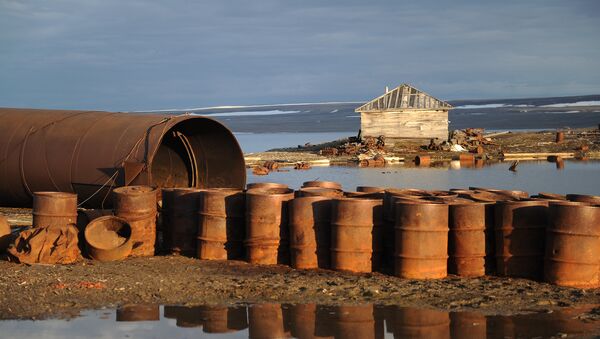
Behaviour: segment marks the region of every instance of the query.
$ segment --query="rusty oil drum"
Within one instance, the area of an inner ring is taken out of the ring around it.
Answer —
[[[448,205],[434,202],[420,202],[398,201],[395,206],[395,275],[402,278],[417,279],[430,279],[443,278],[447,276],[448,242]]]
[[[75,225],[77,224],[77,195],[72,193],[58,192],[33,192],[33,216],[32,227],[36,228],[39,227]]]
[[[159,305],[148,304],[148,305],[127,304],[120,307],[116,310],[116,322],[125,322],[148,321],[160,321],[160,312]]]
[[[308,181],[303,183],[302,188],[312,187],[329,188],[329,189],[342,190],[342,186],[340,183],[331,181]]]
[[[330,267],[331,207],[331,198],[315,196],[317,197],[304,197],[296,198],[290,201],[289,206],[290,244],[291,260],[291,267],[298,269],[328,268]]]
[[[207,189],[201,192],[199,196],[198,219],[198,258],[203,259],[223,260],[232,259],[242,259],[244,255],[243,242],[245,235],[245,221],[244,217],[245,209],[245,194],[241,190],[222,188],[224,189]]]
[[[357,192],[371,193],[384,192],[386,189],[386,187],[365,186],[357,186],[356,189]]]
[[[576,202],[580,202],[597,205],[600,204],[600,196],[591,195],[575,194],[567,194],[566,196],[567,200]]]
[[[495,216],[495,236],[496,244],[497,274],[504,276],[534,279],[541,279],[543,270],[543,261],[545,242],[545,235],[548,222],[548,201],[526,201],[500,201],[496,203]]]
[[[260,189],[279,188],[288,188],[288,185],[279,183],[266,182],[263,182],[259,183],[248,183],[246,187],[247,187],[248,190],[253,189]]]
[[[372,272],[380,267],[383,248],[383,203],[381,199],[343,198],[333,199],[331,221],[331,269],[356,272]]]
[[[156,189],[148,186],[126,186],[113,189],[113,204],[116,216],[127,220],[131,227],[132,232],[131,239],[133,243],[133,249],[130,256],[153,256],[155,252],[156,230],[157,202]]]
[[[292,337],[297,338],[312,338],[316,337],[316,313],[317,305],[313,303],[307,304],[298,304],[290,306],[291,329],[291,333]]]
[[[476,277],[485,275],[486,238],[485,236],[486,220],[486,208],[484,204],[476,203],[458,203],[449,205],[449,228],[448,251],[449,256],[448,265],[448,273],[466,277]]]
[[[193,188],[171,188],[167,189],[162,189],[163,232],[166,247],[169,252],[192,257],[196,255],[197,217],[197,210],[198,202],[201,190]]]
[[[334,334],[334,338],[362,338],[367,339],[371,338],[375,339],[375,319],[374,317],[373,304],[363,305],[339,306],[335,307]]]
[[[294,198],[293,190],[284,188],[269,188],[265,189],[251,189],[246,192],[246,218],[245,222],[246,228],[244,244],[246,248],[247,261],[250,263],[268,265],[289,263],[289,239],[288,216],[288,201]]]
[[[284,326],[284,321],[282,308],[280,304],[255,304],[248,307],[249,338],[287,338],[286,332]]]
[[[450,338],[450,317],[448,312],[429,309],[425,309],[404,307],[397,307],[394,313],[394,321],[393,328],[394,338]]]
[[[129,256],[132,251],[133,241],[131,240],[132,232],[131,227],[125,219],[110,215],[99,217],[93,220],[85,227],[84,236],[88,256],[93,259],[104,262],[109,261],[121,260]]]
[[[320,196],[334,198],[343,196],[344,192],[340,190],[328,188],[314,187],[306,187],[300,189],[295,192],[295,197],[307,197]]]
[[[549,225],[547,231],[544,271],[544,281],[558,285],[581,288],[595,288],[600,286],[600,207],[573,202],[549,203]]]

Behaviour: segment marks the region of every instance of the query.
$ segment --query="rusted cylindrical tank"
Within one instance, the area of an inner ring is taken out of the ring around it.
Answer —
[[[162,190],[163,234],[166,249],[171,253],[178,254],[191,257],[195,256],[197,251],[196,241],[198,226],[198,203],[201,191],[200,189],[192,188],[168,188]]]
[[[331,269],[357,272],[370,272],[380,267],[383,248],[383,202],[379,199],[339,198],[333,200],[331,216]]]
[[[218,260],[237,259],[242,259],[244,255],[243,242],[245,235],[245,195],[242,190],[228,189],[206,189],[201,192],[199,196],[199,215],[197,231],[198,237],[198,249],[197,256],[201,259],[214,259]]]
[[[248,307],[249,338],[286,338],[286,332],[284,328],[283,312],[280,304],[255,304]]]
[[[402,278],[417,279],[432,279],[447,277],[448,241],[448,208],[446,204],[431,202],[396,202],[395,209],[396,214],[395,223],[395,275]]]
[[[543,261],[546,229],[548,222],[548,201],[500,201],[496,203],[495,218],[495,235],[496,245],[497,273],[502,276],[517,277],[533,279],[541,279],[543,270]]]
[[[342,190],[342,186],[340,183],[331,181],[322,181],[317,180],[313,181],[309,181],[305,182],[302,184],[302,188],[311,187],[316,187],[327,188],[331,189]]]
[[[331,207],[331,198],[315,196],[317,197],[302,197],[293,199],[289,203],[290,248],[291,256],[291,267],[299,269],[328,268],[330,267]]]
[[[600,287],[600,207],[587,205],[583,203],[571,202],[549,203],[549,225],[547,231],[544,270],[544,281],[558,285],[582,288],[593,288]]]
[[[394,338],[450,338],[450,318],[448,312],[422,308],[396,307],[394,323]]]
[[[564,132],[560,131],[559,131],[557,132],[556,133],[556,137],[555,139],[556,143],[562,143],[564,140]]]
[[[291,333],[292,337],[297,338],[313,338],[317,337],[315,333],[316,315],[316,311],[317,305],[313,303],[307,304],[298,304],[290,306],[291,329]]]
[[[181,115],[137,113],[119,113],[92,111],[78,111],[0,108],[0,154],[4,155],[0,167],[3,178],[0,182],[0,206],[30,207],[34,191],[54,191],[76,193],[86,207],[95,208],[110,207],[109,193],[112,188],[122,186],[145,185],[155,187],[228,187],[243,188],[246,180],[245,164],[242,151],[232,133],[220,123],[210,118],[187,114]]]
[[[87,246],[87,254],[93,259],[105,262],[108,261],[122,260],[131,254],[133,245],[132,236],[132,230],[130,225],[125,219],[113,216],[102,216],[91,221],[85,228],[84,237]]]
[[[417,155],[414,160],[415,164],[418,166],[429,166],[431,162],[431,159],[429,155]]]
[[[373,308],[373,304],[367,305],[337,306],[335,309],[334,338],[363,338],[367,339],[371,338],[375,339],[375,322]]]
[[[228,315],[229,311],[227,306],[198,306],[198,314],[201,319],[203,319],[203,333],[228,333],[236,331],[229,328],[228,323]]]
[[[160,321],[160,312],[159,305],[151,305],[137,304],[135,305],[124,305],[120,307],[116,310],[116,321],[119,322],[152,321]]]
[[[505,197],[505,199],[495,199],[498,200],[517,200],[530,198],[528,192],[517,190],[507,190],[490,188],[476,187],[469,187],[470,190],[486,192]]]
[[[75,194],[62,192],[33,192],[33,216],[32,227],[39,227],[75,225],[77,224],[77,195]]]
[[[263,182],[259,183],[251,183],[247,184],[247,188],[248,190],[253,189],[258,189],[277,188],[288,188],[288,185],[279,183]]]
[[[485,314],[474,312],[450,312],[450,338],[457,338],[482,339],[487,338],[487,320]]]
[[[448,273],[466,277],[476,277],[485,275],[485,267],[486,245],[485,232],[486,220],[485,205],[478,203],[459,203],[449,205],[449,228],[448,251],[449,256],[448,265]]]
[[[276,264],[289,264],[289,239],[288,216],[288,201],[294,198],[293,190],[282,188],[269,188],[265,189],[251,189],[246,192],[246,237],[244,241],[248,263],[269,265]]]
[[[541,192],[537,194],[536,198],[539,198],[549,200],[567,200],[566,196],[564,195],[552,193],[545,192]]]
[[[386,187],[365,186],[357,186],[356,189],[357,192],[372,193],[382,192],[386,190]]]
[[[153,256],[155,252],[156,228],[157,202],[156,189],[146,186],[127,186],[117,188],[113,190],[113,204],[116,216],[123,218],[130,224],[132,233],[131,238],[134,246],[130,256]]]
[[[567,200],[577,202],[581,202],[595,205],[600,204],[600,196],[593,195],[573,194],[567,194],[566,196]]]
[[[338,197],[342,197],[344,193],[343,191],[335,189],[316,187],[307,187],[299,189],[295,193],[296,197],[302,197],[321,196],[333,198]]]

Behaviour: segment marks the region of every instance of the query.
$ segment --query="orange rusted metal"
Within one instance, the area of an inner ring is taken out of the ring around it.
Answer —
[[[386,189],[386,187],[365,186],[364,186],[357,186],[356,189],[357,192],[374,193],[380,192],[384,192]]]
[[[269,265],[276,264],[289,264],[289,239],[288,216],[288,201],[294,198],[293,190],[284,188],[267,188],[265,189],[251,189],[246,192],[246,237],[244,242],[246,247],[247,259],[249,263]]]
[[[284,328],[284,322],[282,308],[280,304],[255,304],[248,307],[249,338],[286,338],[286,332]]]
[[[485,275],[485,261],[486,249],[485,232],[486,220],[485,205],[478,203],[460,203],[456,202],[449,205],[449,229],[448,252],[449,256],[448,265],[448,273],[468,277],[475,277]]]
[[[415,308],[397,307],[394,320],[394,338],[449,338],[450,324],[450,318],[448,312],[422,308]]]
[[[207,189],[200,192],[199,199],[198,240],[198,250],[197,254],[199,259],[214,259],[218,260],[237,259],[242,259],[244,256],[243,241],[245,237],[245,195],[242,190],[228,189]]]
[[[227,306],[198,306],[198,315],[203,321],[203,332],[208,333],[228,333],[236,331],[228,326],[228,321],[229,311]]]
[[[412,202],[400,201],[395,203],[395,275],[402,278],[419,279],[432,279],[447,277],[448,241],[448,208],[446,204],[431,202]]]
[[[566,196],[567,200],[577,202],[582,202],[591,204],[595,205],[600,204],[600,196],[591,195],[575,194],[567,194]]]
[[[130,256],[153,256],[155,253],[156,229],[157,203],[156,189],[146,186],[126,186],[113,189],[113,204],[116,216],[123,218],[131,225],[131,239],[133,243],[133,249]]]
[[[529,194],[527,192],[518,190],[506,190],[489,188],[473,187],[469,187],[470,190],[481,191],[503,196],[506,198],[504,199],[495,199],[498,200],[516,200],[525,199],[529,198]]]
[[[316,187],[327,188],[331,189],[342,190],[342,186],[340,183],[331,181],[308,181],[303,183],[302,188],[311,187]]]
[[[289,203],[290,245],[291,259],[291,267],[299,269],[326,268],[330,268],[330,247],[331,229],[330,225],[331,217],[331,199],[326,197],[317,197],[302,197],[293,199]]]
[[[556,134],[556,138],[555,139],[556,143],[562,143],[564,141],[565,135],[564,137],[564,132],[560,131],[559,130]]]
[[[373,308],[373,304],[367,305],[335,306],[334,338],[363,338],[367,339],[371,338],[375,339],[375,322]]]
[[[313,303],[307,304],[299,304],[290,306],[291,333],[292,337],[297,338],[313,338],[317,337],[315,333],[316,331],[316,313],[317,305]]]
[[[342,197],[344,193],[340,190],[328,188],[314,187],[306,187],[300,189],[295,192],[297,197],[323,196],[333,198],[338,197]]]
[[[10,226],[8,223],[8,219],[0,214],[0,253],[4,253],[4,252],[8,247],[10,243],[14,240],[12,235]]]
[[[331,269],[357,272],[370,272],[380,267],[383,248],[383,203],[381,199],[343,198],[333,199],[331,221]]]
[[[584,288],[595,288],[600,286],[600,207],[574,202],[551,202],[549,206],[549,224],[546,237],[546,245],[544,269],[544,280],[557,285]]]
[[[450,338],[458,338],[481,339],[487,338],[487,320],[485,314],[474,312],[450,312]]]
[[[426,155],[419,155],[415,157],[414,161],[417,166],[429,166],[431,162],[431,160],[430,156]]]
[[[111,188],[121,186],[145,185],[155,187],[230,187],[243,188],[246,180],[245,164],[242,151],[232,133],[220,123],[210,118],[187,114],[183,115],[136,113],[0,108],[0,154],[4,154],[0,167],[3,178],[0,182],[0,205],[30,207],[32,202],[32,191],[56,191],[76,193],[81,203],[90,208],[99,208],[110,205],[109,195]]]
[[[113,216],[103,216],[95,219],[88,224],[84,232],[84,236],[87,247],[87,254],[93,259],[105,262],[108,261],[122,260],[131,254],[133,245],[132,236],[132,230],[130,225],[125,219]]]
[[[201,190],[193,188],[168,188],[162,189],[163,235],[166,249],[171,253],[192,257],[196,255],[197,250],[196,241],[198,225],[198,203]]]
[[[252,189],[256,189],[275,188],[288,188],[288,185],[277,183],[266,182],[263,182],[259,183],[251,183],[247,184],[247,188],[248,190]]]
[[[32,228],[41,227],[56,226],[60,227],[70,225],[77,225],[77,195],[75,194],[62,192],[35,192],[33,195],[33,215]]]
[[[541,192],[536,195],[536,198],[539,198],[549,200],[567,200],[567,197],[564,195],[552,193],[542,192]]]
[[[497,268],[497,273],[502,276],[517,277],[533,279],[541,279],[543,270],[543,260],[546,228],[548,224],[548,201],[500,201],[496,203],[495,216],[495,231]]]
[[[116,321],[119,322],[152,321],[160,321],[160,312],[159,305],[142,305],[136,304],[134,305],[124,305],[120,307],[116,310]]]

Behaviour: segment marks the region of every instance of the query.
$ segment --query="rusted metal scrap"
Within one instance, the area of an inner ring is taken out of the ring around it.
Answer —
[[[63,226],[54,226],[33,228],[21,232],[15,241],[14,245],[8,249],[10,256],[18,262],[31,264],[35,263],[52,264],[68,264],[76,262],[81,256],[80,250],[78,246],[78,231],[76,227],[72,225],[67,225]]]
[[[309,163],[305,162],[299,162],[294,165],[294,169],[299,170],[307,170],[311,169],[311,165]]]
[[[364,137],[360,139],[356,138],[350,138],[349,141],[341,145],[336,148],[327,147],[320,150],[321,155],[331,156],[346,155],[353,156],[361,154],[365,154],[371,152],[379,153],[384,151],[385,147],[385,139],[383,135],[378,137]]]
[[[268,168],[261,166],[255,166],[253,169],[253,174],[256,175],[268,175],[270,172]]]
[[[210,118],[193,115],[150,114],[4,108],[0,108],[0,153],[4,155],[0,167],[3,178],[0,182],[0,206],[31,207],[33,191],[53,191],[77,193],[81,202],[87,207],[98,208],[105,202],[110,203],[109,195],[112,188],[130,185],[146,185],[156,187],[195,187],[199,188],[222,187],[244,188],[246,178],[245,165],[242,151],[235,137],[224,125]]]

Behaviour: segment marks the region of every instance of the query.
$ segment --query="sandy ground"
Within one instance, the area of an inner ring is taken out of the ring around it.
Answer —
[[[584,290],[564,288],[522,279],[487,277],[466,279],[457,277],[428,281],[406,280],[378,273],[368,274],[355,274],[322,270],[295,270],[285,266],[258,266],[239,261],[206,261],[177,256],[159,256],[144,258],[133,258],[119,262],[103,263],[84,260],[72,265],[21,265],[0,260],[0,319],[63,317],[73,316],[85,309],[109,308],[131,303],[181,305],[250,303],[273,302],[294,304],[311,302],[331,305],[365,303],[437,308],[447,310],[475,310],[487,314],[510,314],[567,308],[579,305],[600,304],[600,289]]]

